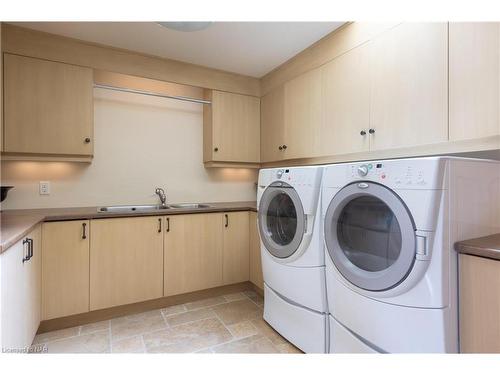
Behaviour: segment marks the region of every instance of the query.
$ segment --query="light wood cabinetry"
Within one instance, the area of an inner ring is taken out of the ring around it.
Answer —
[[[89,311],[89,300],[90,222],[86,220],[78,220],[76,221],[48,222],[42,224],[42,246],[43,250],[42,263],[42,320],[46,320],[85,312]]]
[[[460,298],[460,351],[466,353],[500,353],[500,261],[482,258],[470,255],[460,254]]]
[[[1,325],[1,346],[3,350],[16,349],[26,350],[31,345],[40,322],[41,280],[40,227],[38,226],[24,238],[10,248],[0,256],[1,298],[1,309],[0,313]]]
[[[60,155],[81,155],[90,156],[93,152],[93,86],[92,69],[21,56],[4,54],[4,151],[11,153],[22,153]]]
[[[267,94],[261,98],[261,162],[267,162],[274,161],[283,159],[285,157],[283,147],[285,141],[284,136],[285,127],[284,118],[284,86],[282,85]]]
[[[370,70],[369,55],[372,44],[368,43],[345,53],[321,68],[322,80],[322,111],[320,153],[324,155],[331,155],[365,151],[369,150],[370,87]]]
[[[162,297],[163,291],[163,218],[155,216],[147,217],[100,219],[91,221],[90,262],[90,310],[99,309]]]
[[[245,212],[229,212],[224,214],[223,245],[223,280],[224,284],[232,284],[249,280],[249,214],[246,210]]]
[[[284,116],[285,121],[284,154],[284,159],[290,159],[316,156],[320,154],[321,134],[321,70],[315,69],[285,83]]]
[[[249,236],[250,242],[249,257],[249,280],[255,285],[263,290],[264,288],[263,274],[262,270],[261,253],[260,238],[258,230],[257,221],[257,212],[249,212]]]
[[[262,153],[264,162],[292,159],[303,159],[354,154],[369,159],[368,152],[413,147],[428,146],[448,141],[448,27],[446,23],[402,23],[375,35],[371,39],[340,55],[322,66],[302,74],[284,84],[283,131],[276,124],[273,128],[269,123],[279,124],[280,110],[272,111],[266,108],[266,102],[272,105],[279,100],[278,92],[270,91],[263,99],[263,131],[270,136],[263,136]],[[286,150],[280,153],[274,148],[282,143],[274,140],[282,133]]]
[[[164,296],[168,296],[200,290],[219,286],[223,284],[223,237],[222,233],[223,221],[223,213],[209,213],[207,214],[196,214],[174,215],[165,217],[164,246]]]
[[[449,94],[450,140],[460,140],[486,137],[500,134],[499,108],[500,102],[499,90],[500,80],[500,23],[492,23],[484,22],[478,23],[469,22],[465,23],[449,23]]]
[[[370,137],[370,150],[377,150],[444,142],[448,140],[447,53],[447,23],[404,23],[375,38],[372,43],[372,52],[370,56],[371,78],[370,109],[370,127],[376,131]]]
[[[204,105],[204,162],[221,162],[260,163],[260,99],[256,97],[211,90],[206,95],[211,101],[211,105]]]

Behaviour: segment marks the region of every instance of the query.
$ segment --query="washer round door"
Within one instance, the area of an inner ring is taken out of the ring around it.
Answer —
[[[278,181],[271,184],[264,192],[261,198],[258,211],[259,230],[262,242],[269,253],[275,257],[280,258],[287,258],[293,255],[298,249],[301,243],[305,229],[305,217],[302,204],[298,195],[293,187],[283,182]]]
[[[337,269],[347,281],[360,288],[370,291],[383,291],[393,288],[405,280],[413,266],[416,254],[416,236],[414,222],[406,206],[392,190],[380,184],[369,182],[358,182],[346,186],[337,193],[330,203],[326,213],[324,225],[325,241],[328,252]]]

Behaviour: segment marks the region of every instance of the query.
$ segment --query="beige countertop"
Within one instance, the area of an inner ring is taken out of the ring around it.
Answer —
[[[5,210],[0,213],[0,254],[21,239],[28,233],[38,224],[45,221],[79,220],[121,217],[152,216],[197,213],[224,212],[237,211],[256,211],[256,201],[248,201],[246,202],[228,202],[206,203],[209,207],[202,208],[176,209],[169,209],[165,211],[132,212],[120,213],[98,212],[98,207],[51,208],[41,209]]]
[[[455,245],[455,250],[462,254],[474,255],[491,259],[500,260],[500,233],[492,235],[478,238],[457,242]]]

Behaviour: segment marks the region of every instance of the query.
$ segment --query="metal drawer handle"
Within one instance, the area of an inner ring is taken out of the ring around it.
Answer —
[[[167,225],[166,232],[169,232],[170,230],[170,218],[167,217],[166,220],[167,221]]]
[[[82,223],[82,239],[86,239],[87,238],[86,229],[87,224],[86,223]]]
[[[229,223],[228,214],[225,214],[225,227],[228,227],[229,225]]]
[[[22,263],[24,263],[27,261],[29,261],[32,255],[32,245],[31,247],[32,240],[28,238],[27,238],[22,241],[23,249],[23,256]],[[28,245],[28,249],[27,254],[28,255],[24,256],[24,245],[26,244]]]
[[[158,218],[158,225],[159,223],[158,228],[158,233],[161,233],[162,231],[162,219],[160,218]]]

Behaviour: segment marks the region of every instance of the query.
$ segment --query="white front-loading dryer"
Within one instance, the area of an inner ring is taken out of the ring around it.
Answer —
[[[323,168],[314,166],[268,169],[261,170],[259,176],[257,202],[258,210],[258,225],[261,242],[261,252],[264,282],[265,301],[264,306],[264,319],[292,343],[305,352],[325,352],[327,345],[327,313],[324,254],[321,236],[319,203]]]
[[[434,157],[334,165],[325,168],[322,192],[322,218],[324,234],[327,292],[330,317],[330,352],[458,352],[457,256],[453,249],[453,243],[460,239],[453,227],[461,226],[456,220],[459,205],[474,206],[469,219],[477,223],[491,222],[491,206],[500,207],[498,195],[474,194],[474,190],[488,192],[497,192],[500,187],[500,170],[497,163],[455,158]],[[493,225],[484,231],[495,230]],[[487,170],[495,166],[493,173]],[[458,180],[462,186],[454,186]]]

